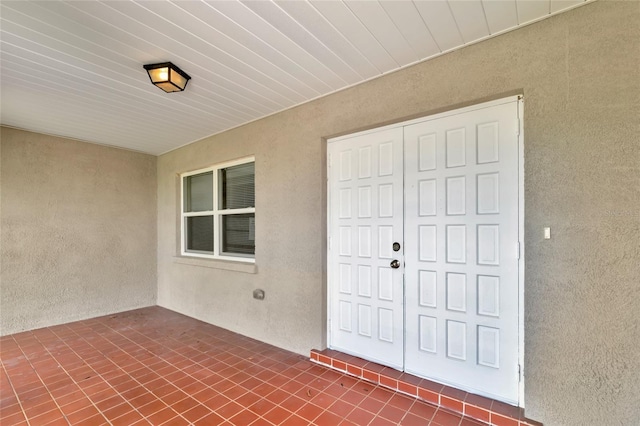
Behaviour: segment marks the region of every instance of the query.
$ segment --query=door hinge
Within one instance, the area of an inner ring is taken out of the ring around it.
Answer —
[[[518,241],[516,245],[516,256],[517,260],[520,260],[521,254],[521,245],[519,241]]]
[[[521,364],[518,364],[518,382],[522,382],[523,370]]]
[[[519,136],[520,134],[520,119],[516,119],[516,135]]]

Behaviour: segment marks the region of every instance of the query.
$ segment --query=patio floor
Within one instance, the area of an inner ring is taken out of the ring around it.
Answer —
[[[312,363],[307,358],[159,307],[152,307],[0,337],[1,376],[0,381],[0,425],[11,425],[232,425],[398,425],[482,426],[479,422],[393,391]]]

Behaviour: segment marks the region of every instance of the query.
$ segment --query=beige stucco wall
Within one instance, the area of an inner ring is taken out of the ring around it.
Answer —
[[[2,210],[0,216],[0,261],[2,265],[0,280],[0,333],[7,334],[156,304],[156,157],[148,155],[2,127],[0,133]]]
[[[526,255],[525,337],[526,415],[550,425],[640,425],[640,255],[640,2],[596,2],[569,12],[202,141],[161,156],[158,161],[158,304],[303,354],[325,345],[325,234],[325,149],[322,138],[409,117],[518,93],[525,95],[525,245]],[[177,263],[177,173],[248,155],[256,155],[257,205],[257,273],[253,274]],[[250,293],[257,287],[266,290],[265,301],[253,300]],[[552,240],[542,240],[543,226],[551,226]]]

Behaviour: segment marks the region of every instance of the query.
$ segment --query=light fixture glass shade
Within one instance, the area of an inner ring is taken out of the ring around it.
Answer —
[[[144,65],[144,67],[147,71],[150,79],[152,83],[167,93],[174,92],[183,91],[191,77],[184,72],[180,68],[169,62],[156,64]]]

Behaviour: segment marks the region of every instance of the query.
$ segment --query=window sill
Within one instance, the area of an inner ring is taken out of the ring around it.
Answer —
[[[239,261],[232,261],[212,259],[204,259],[192,257],[180,256],[174,256],[174,263],[182,264],[186,265],[233,271],[251,274],[257,274],[257,266],[255,263],[251,263]]]

